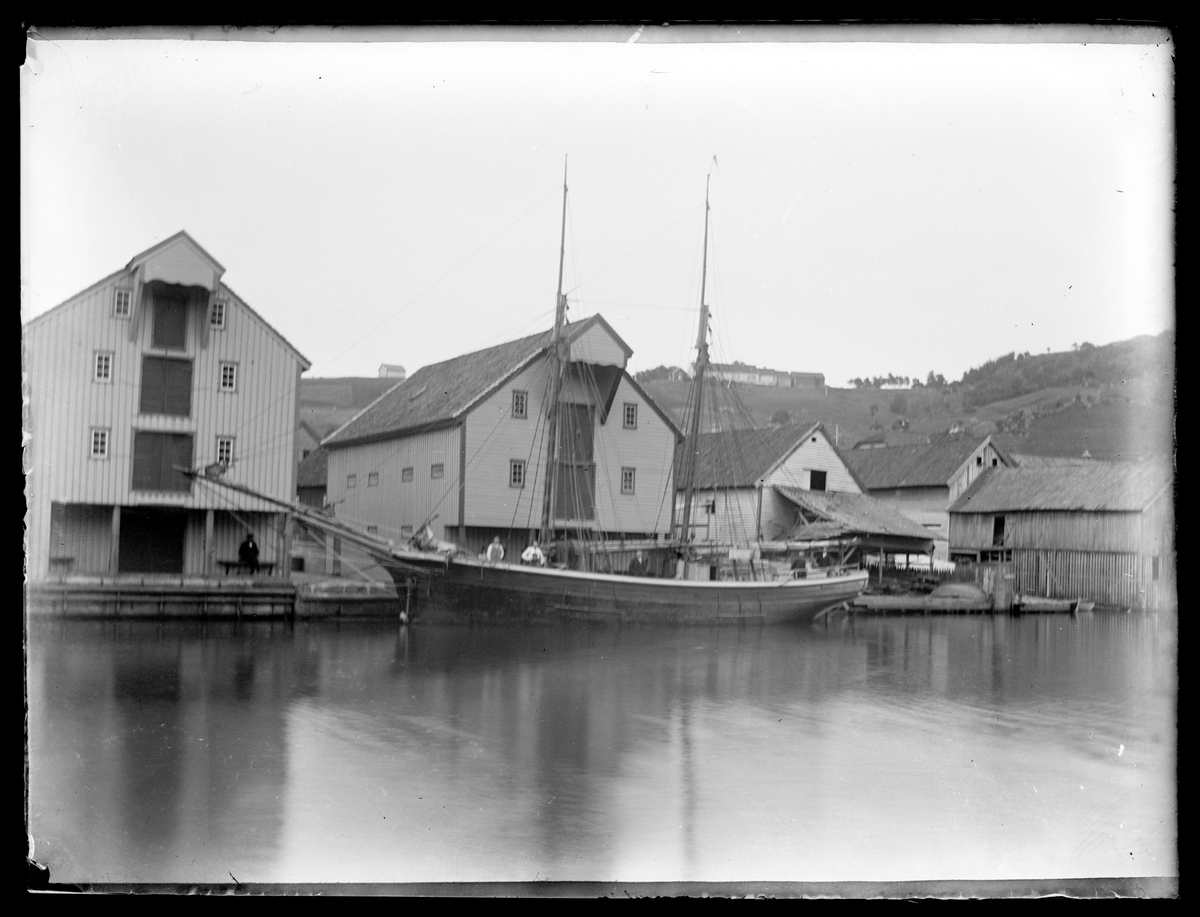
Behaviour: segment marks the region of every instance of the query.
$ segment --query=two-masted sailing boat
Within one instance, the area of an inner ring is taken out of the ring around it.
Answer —
[[[396,547],[305,506],[288,506],[305,523],[366,551],[394,580],[410,614],[415,620],[457,622],[473,620],[512,622],[572,620],[704,624],[806,620],[860,593],[868,581],[863,570],[836,571],[822,578],[793,578],[788,570],[776,578],[750,564],[746,578],[717,579],[711,553],[701,558],[691,523],[696,487],[695,449],[684,449],[677,482],[671,482],[671,506],[677,489],[682,495],[681,517],[672,540],[658,550],[671,552],[675,576],[648,577],[570,569],[565,564],[530,566],[512,562],[492,562],[418,534],[408,545]],[[553,508],[559,505],[558,488],[570,485],[558,466],[562,456],[559,401],[571,354],[563,333],[567,300],[562,290],[566,219],[566,182],[564,178],[563,225],[554,327],[550,352],[550,387],[546,423],[547,470],[541,517],[541,544],[551,544],[555,529]],[[705,280],[702,275],[700,319],[687,443],[695,443],[701,430],[703,389],[708,362],[708,311]],[[706,190],[703,275],[707,274],[709,208]]]

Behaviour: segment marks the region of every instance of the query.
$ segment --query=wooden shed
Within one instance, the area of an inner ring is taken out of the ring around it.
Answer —
[[[981,475],[950,508],[950,548],[952,560],[1011,562],[1017,592],[1061,598],[1085,598],[1101,604],[1153,610],[1176,607],[1173,478],[1172,469],[1161,463],[1116,463],[1093,461],[1079,464],[1041,467],[993,468]]]

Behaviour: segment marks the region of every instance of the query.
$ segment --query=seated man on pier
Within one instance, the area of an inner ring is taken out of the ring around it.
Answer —
[[[259,548],[252,532],[248,532],[246,537],[239,548],[239,562],[247,567],[252,576],[258,573],[258,568]]]

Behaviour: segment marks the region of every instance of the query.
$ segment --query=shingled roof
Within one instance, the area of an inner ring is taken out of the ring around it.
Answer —
[[[297,475],[297,488],[327,487],[328,451],[323,447],[318,447],[300,462]]]
[[[698,452],[694,486],[700,490],[747,487],[754,487],[779,459],[818,428],[820,424],[810,424],[751,429],[742,429],[700,434],[697,439]],[[676,449],[675,462],[675,480],[679,481],[687,444],[682,442]]]
[[[1156,462],[1137,463],[1092,461],[1085,464],[1038,467],[990,468],[976,480],[950,508],[950,512],[973,513],[1036,511],[1140,511],[1168,488],[1172,480],[1171,468]]]
[[[870,490],[894,488],[947,486],[952,477],[970,456],[986,439],[965,437],[924,445],[891,446],[883,448],[853,450],[845,454],[846,461]]]
[[[793,535],[803,531],[805,537],[831,537],[835,535],[883,535],[933,542],[933,537],[928,530],[884,504],[866,495],[835,492],[811,491],[784,485],[774,485],[776,491],[802,508],[821,517],[825,521],[798,526]]]
[[[554,334],[549,330],[421,368],[386,392],[324,440],[323,444],[334,447],[398,435],[407,432],[453,423],[482,398],[549,349]],[[597,323],[601,323],[620,343],[620,340],[600,315],[564,325],[564,333],[569,341]]]

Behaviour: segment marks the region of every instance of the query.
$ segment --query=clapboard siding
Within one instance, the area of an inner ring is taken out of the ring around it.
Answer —
[[[546,425],[547,374],[545,361],[536,362],[471,410],[466,422],[466,524],[471,527],[535,529],[540,527],[545,485],[543,466]],[[603,531],[639,533],[669,532],[670,501],[664,498],[670,487],[676,434],[624,376],[619,383],[606,424],[599,423],[599,408],[584,391],[568,389],[562,399],[567,402],[593,404],[596,475],[596,526]],[[522,488],[509,486],[510,461],[526,461],[526,485]],[[522,419],[511,416],[514,390],[528,392],[527,418]],[[635,468],[635,493],[621,494],[621,471],[625,466]],[[623,428],[623,404],[638,404],[638,428]]]
[[[303,358],[226,286],[218,285],[218,294],[227,300],[226,328],[205,333],[207,292],[195,295],[188,308],[186,348],[169,351],[153,347],[153,288],[148,287],[130,319],[113,315],[115,290],[132,285],[130,275],[120,271],[27,324],[22,331],[27,394],[28,545],[32,577],[46,573],[51,503],[106,505],[168,505],[195,510],[235,508],[242,512],[275,510],[271,503],[207,485],[193,485],[189,493],[161,493],[132,490],[134,432],[145,431],[186,433],[193,437],[193,467],[216,461],[217,436],[235,437],[234,463],[226,478],[282,500],[291,500],[295,484],[294,442],[299,373],[307,365]],[[189,417],[139,413],[143,356],[181,357],[193,361]],[[187,273],[187,242],[178,240],[159,257],[172,260],[171,271]],[[91,430],[97,426],[109,430],[109,455],[103,459],[91,458]],[[113,354],[111,382],[94,381],[94,354],[100,350]],[[221,362],[238,364],[237,390],[231,393],[219,391]],[[204,277],[204,268],[196,267],[192,272]],[[210,263],[196,255],[197,265]]]
[[[376,526],[381,538],[400,541],[405,526],[416,528],[437,515],[430,523],[436,537],[451,540],[456,536],[459,517],[458,507],[460,454],[460,427],[451,427],[410,436],[329,449],[327,498],[338,518],[365,531],[368,526]],[[439,463],[443,465],[445,476],[437,480],[431,476],[431,467]],[[413,468],[413,480],[404,483],[402,470],[407,467]],[[369,487],[371,473],[378,474],[378,485]],[[348,487],[348,477],[355,474],[355,487]]]
[[[695,491],[691,514],[691,526],[695,533],[694,537],[697,542],[721,545],[748,544],[756,541],[756,529],[758,517],[758,490],[751,488]],[[678,524],[682,522],[683,495],[677,492],[675,517]],[[714,506],[714,512],[707,511],[710,504]]]
[[[800,445],[766,476],[765,481],[768,486],[777,484],[811,490],[810,471],[825,471],[827,476],[825,490],[846,493],[862,493],[861,489],[842,460],[821,430],[817,429],[809,434]]]
[[[619,344],[603,326],[596,324],[579,335],[570,345],[570,359],[575,362],[591,364],[626,367],[626,354]]]

